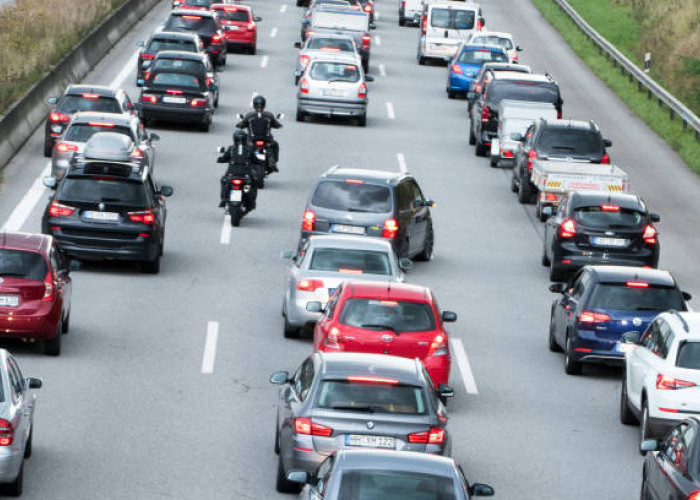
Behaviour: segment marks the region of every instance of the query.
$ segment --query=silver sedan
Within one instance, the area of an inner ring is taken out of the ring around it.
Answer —
[[[352,56],[356,58],[356,64],[361,65],[361,59],[354,41],[350,36],[333,34],[316,34],[308,37],[303,46],[299,43],[295,44],[300,50],[295,69],[295,84],[297,84],[303,72],[312,58],[314,57],[337,53]]]
[[[283,252],[282,257],[291,260],[286,281],[283,305],[284,327],[284,334],[287,338],[299,336],[300,329],[316,322],[320,313],[306,311],[306,304],[312,301],[327,302],[330,295],[342,281],[349,279],[356,280],[399,282],[404,281],[404,272],[412,265],[408,259],[397,259],[389,242],[378,239],[346,235],[317,235],[309,238],[298,251]]]

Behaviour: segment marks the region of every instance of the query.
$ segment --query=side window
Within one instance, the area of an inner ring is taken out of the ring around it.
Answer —
[[[647,328],[641,338],[639,342],[644,348],[650,349],[652,344],[651,340],[656,323],[651,323]]]
[[[156,194],[157,190],[156,184],[154,181],[152,177],[149,173],[146,179],[146,180],[145,184],[148,198],[151,200],[155,199]]]
[[[580,277],[584,271],[578,271],[569,281],[566,286],[565,293],[572,299],[578,300],[581,294],[582,289]]]
[[[411,179],[408,183],[408,187],[410,190],[410,203],[412,207],[420,207],[424,199],[420,189],[418,185],[415,180]]]
[[[579,281],[579,285],[580,289],[579,290],[580,294],[579,297],[583,296],[589,289],[591,284],[592,279],[589,272],[583,272],[580,277]]]
[[[9,376],[11,393],[14,401],[17,402],[22,392],[22,386],[19,380],[18,380],[16,372],[12,369],[12,365],[10,360],[8,358],[8,368],[9,368],[7,372]]]
[[[11,371],[13,372],[18,383],[17,390],[21,393],[24,389],[24,378],[14,358],[10,357],[8,360],[8,365]]]
[[[696,430],[693,426],[687,425],[682,437],[681,442],[680,458],[678,466],[680,472],[684,475],[688,476],[688,468],[691,457],[691,451],[693,448],[693,443],[695,438]]]
[[[464,497],[467,498],[468,496],[468,486],[469,488],[468,482],[462,469],[458,464],[458,474],[460,482],[460,486],[464,494]]]
[[[294,388],[301,401],[305,400],[313,381],[315,371],[314,366],[313,357],[309,357],[303,363],[295,376]]]
[[[49,253],[49,258],[53,273],[57,273],[61,268],[61,263],[59,260],[58,252],[56,248],[52,244],[52,246]]]
[[[398,210],[399,212],[408,209],[410,205],[411,195],[409,186],[407,181],[402,181],[397,185],[396,190],[396,194]]]
[[[687,475],[692,445],[696,434],[695,428],[683,423],[675,427],[663,443],[661,453],[678,469],[681,474]]]
[[[670,351],[670,348],[674,341],[675,337],[674,333],[670,327],[665,321],[660,324],[659,331],[660,336],[659,341],[659,355],[665,359],[668,355]]]
[[[330,298],[326,308],[325,313],[326,317],[330,318],[334,315],[335,309],[338,303],[342,290],[340,287]]]
[[[148,140],[148,136],[142,123],[139,123],[138,128],[138,135],[140,142],[144,142]]]

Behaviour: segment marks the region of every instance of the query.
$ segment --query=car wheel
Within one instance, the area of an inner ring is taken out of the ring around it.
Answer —
[[[627,385],[626,376],[623,376],[622,380],[622,384],[620,402],[620,420],[622,424],[627,425],[633,425],[638,423],[636,418],[630,409],[627,391]]]
[[[367,117],[366,114],[364,115],[362,115],[357,118],[357,125],[361,127],[366,127],[366,121]]]
[[[542,266],[547,267],[549,267],[551,264],[550,260],[546,253],[546,243],[547,242],[543,243],[543,248],[542,252],[541,261]]]
[[[205,121],[200,124],[200,130],[204,132],[209,132],[210,130],[211,120],[211,116],[208,116]]]
[[[25,445],[24,458],[30,458],[32,454],[33,431],[33,421],[32,423],[32,430],[31,430],[28,438]]]
[[[214,107],[217,108],[218,108],[219,104],[219,97],[218,94],[214,102]]]
[[[562,273],[561,269],[550,259],[550,270],[549,277],[550,281],[555,282],[561,281],[561,277]]]
[[[640,443],[652,437],[651,431],[649,425],[649,414],[648,405],[646,399],[644,399],[642,405],[642,415],[640,425]],[[645,456],[645,452],[640,449],[640,454]]]
[[[160,270],[160,263],[161,259],[160,255],[157,255],[156,258],[150,261],[145,261],[141,262],[140,268],[142,273],[151,274],[158,274]]]
[[[300,329],[290,324],[287,319],[286,314],[283,313],[284,328],[283,330],[285,338],[298,338],[300,334]]]
[[[9,496],[18,497],[22,495],[23,489],[23,472],[24,464],[22,461],[17,478],[13,482],[3,485],[2,489],[3,493]]]
[[[405,20],[400,16],[399,15],[399,19],[398,23],[400,27],[404,27],[406,24]]]
[[[492,155],[490,157],[490,165],[493,169],[494,168],[498,167],[498,156]]]
[[[552,352],[562,352],[561,348],[556,341],[554,332],[555,326],[553,314],[550,321],[548,344],[549,350]]]
[[[276,421],[275,439],[274,446],[274,453],[279,456],[280,451],[280,447],[279,440],[280,436],[279,431],[279,416],[278,414]]]
[[[276,488],[278,492],[283,493],[297,493],[301,490],[301,485],[291,482],[286,479],[286,474],[283,467],[281,453],[278,459],[278,461]]]
[[[572,343],[570,338],[567,334],[566,348],[565,365],[565,373],[569,375],[580,375],[582,372],[582,363],[574,360],[571,356],[571,353],[573,349]]]
[[[258,46],[254,45],[250,47],[249,51],[250,55],[255,55],[257,51],[257,47]]]
[[[417,59],[419,65],[425,65],[426,63],[426,58],[422,56],[419,55]]]
[[[430,221],[427,229],[424,247],[421,253],[416,256],[416,260],[421,261],[428,261],[432,260],[433,256],[434,240],[434,233],[431,221]]]
[[[476,138],[472,124],[470,119],[469,136],[469,145],[475,145],[476,143]]]
[[[53,146],[52,141],[47,137],[45,140],[43,153],[44,157],[50,157],[52,156],[52,152]]]
[[[396,253],[398,258],[409,258],[408,254],[409,252],[409,247],[408,238],[406,237],[399,242],[396,249]]]
[[[362,67],[365,74],[369,73],[369,60],[363,60],[362,63]]]
[[[648,481],[646,475],[643,475],[641,491],[640,496],[640,500],[651,500],[651,498],[648,491]]]
[[[70,326],[70,311],[66,314],[65,318],[63,318],[61,326],[61,332],[64,334],[68,333]]]
[[[456,99],[457,95],[456,92],[448,90],[447,91],[447,95],[449,99]]]
[[[514,174],[515,169],[514,168],[512,174],[511,172],[511,177],[510,188],[513,193],[517,193],[518,192],[518,188],[515,177],[515,172]]]
[[[482,157],[486,156],[487,148],[484,144],[483,142],[476,138],[475,149],[474,151],[476,156]]]
[[[56,356],[60,355],[61,349],[61,325],[60,322],[57,328],[55,336],[51,339],[47,340],[44,340],[43,345],[44,354],[50,356]]]
[[[530,202],[532,195],[529,181],[526,177],[521,177],[520,182],[518,188],[518,201],[522,204],[526,204]]]
[[[304,122],[306,117],[306,113],[304,113],[301,109],[297,109],[296,116],[296,121],[299,122]]]

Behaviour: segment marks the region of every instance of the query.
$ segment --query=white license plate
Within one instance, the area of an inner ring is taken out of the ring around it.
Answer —
[[[362,226],[355,226],[340,224],[335,224],[333,227],[335,232],[362,235],[360,234],[365,234],[365,228]]]
[[[226,26],[227,30],[238,30],[238,26]]]
[[[239,202],[242,200],[242,191],[240,190],[231,190],[230,193],[230,201]]]
[[[164,96],[162,99],[163,102],[167,103],[182,104],[186,103],[187,99],[183,97],[178,97]]]
[[[17,307],[19,303],[19,296],[15,295],[0,295],[0,306],[11,307]]]
[[[85,211],[83,216],[87,219],[99,221],[117,221],[119,218],[119,213],[111,212],[103,212],[89,211]]]
[[[346,435],[346,440],[345,444],[348,446],[353,446],[375,448],[388,448],[395,449],[395,439],[392,437],[368,435]]]
[[[322,95],[328,97],[341,97],[345,95],[345,91],[332,89],[323,89],[322,91]]]
[[[602,246],[615,247],[623,247],[628,245],[628,240],[626,239],[615,238],[599,237],[593,237],[593,244]]]

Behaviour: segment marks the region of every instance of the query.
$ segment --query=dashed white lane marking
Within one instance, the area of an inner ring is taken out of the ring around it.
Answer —
[[[375,10],[374,16],[377,21],[379,20],[381,16],[380,12],[379,12]]]
[[[286,4],[283,4],[280,8],[280,13],[282,13],[286,12],[286,11],[288,7]]]
[[[479,393],[474,376],[471,369],[464,346],[461,340],[453,338],[449,341],[452,345],[452,353],[457,361],[458,368],[462,376],[462,380],[464,384],[467,393],[472,394],[477,394]]]
[[[381,65],[380,63],[378,67],[379,69],[380,74],[382,77],[386,77],[386,69],[384,64],[382,63]]]
[[[388,118],[392,120],[396,119],[395,118],[394,106],[393,105],[391,102],[387,102],[386,105]]]
[[[266,68],[268,65],[269,60],[269,56],[266,55],[262,57],[261,64],[261,68]]]
[[[134,67],[137,63],[138,59],[138,51],[136,51],[129,59],[127,63],[124,67],[120,72],[110,84],[109,86],[113,88],[117,88],[121,86],[124,80],[127,78],[128,74],[135,71]]]
[[[213,373],[214,367],[217,344],[219,329],[219,323],[216,321],[209,321],[207,326],[201,370],[202,374],[208,374]]]
[[[278,32],[278,28],[277,27],[273,27],[270,33],[270,38],[274,38],[276,37]]]
[[[397,160],[399,165],[399,169],[401,173],[407,173],[408,170],[407,167],[404,155],[401,153],[397,153]]]
[[[231,230],[232,232],[231,226],[230,215],[226,214],[223,221],[220,236],[220,244],[225,245],[230,244],[231,234]]]
[[[381,37],[379,35],[375,35],[374,38],[374,42],[377,46],[381,46]]]

